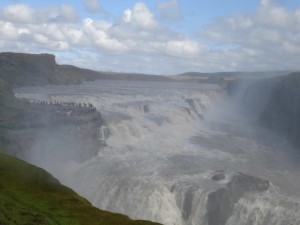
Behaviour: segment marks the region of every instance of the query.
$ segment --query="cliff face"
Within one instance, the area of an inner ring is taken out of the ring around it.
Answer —
[[[5,82],[12,87],[29,86],[41,85],[58,84],[67,84],[78,83],[85,80],[94,80],[101,77],[99,72],[94,71],[80,68],[74,66],[66,65],[58,65],[55,60],[55,56],[50,54],[33,54],[17,53],[5,52],[0,54],[0,79]]]
[[[293,73],[283,78],[278,84],[274,86],[270,94],[270,97],[264,109],[259,118],[260,124],[273,130],[285,136],[298,148],[300,148],[300,84],[300,73]]]
[[[274,131],[287,138],[295,147],[300,148],[300,81],[300,72],[294,73],[284,76],[254,80],[239,80],[232,82],[228,86],[228,93],[236,100],[238,105],[251,116],[260,125]]]
[[[240,79],[233,81],[229,82],[227,89],[230,96],[234,103],[238,105],[246,115],[256,121],[260,114],[264,109],[270,97],[273,87],[282,79],[281,75],[280,77],[269,78],[253,79]]]
[[[96,155],[101,147],[105,145],[104,139],[102,138],[101,126],[104,124],[100,113],[92,106],[86,107],[80,107],[70,103],[66,104],[27,103],[24,103],[26,107],[26,111],[22,114],[22,118],[18,123],[12,122],[7,124],[4,137],[6,141],[5,148],[9,153],[31,161],[40,160],[47,161],[49,156],[56,161],[72,160],[79,161],[84,161]]]
[[[0,84],[6,82],[13,87],[58,84],[75,84],[83,81],[101,79],[133,80],[154,81],[171,81],[172,79],[163,76],[139,74],[135,73],[125,73],[103,72],[96,71],[88,69],[85,69],[70,65],[58,65],[55,60],[55,56],[50,54],[34,54],[20,53],[4,52],[0,54]]]
[[[103,144],[99,139],[100,135],[100,128],[103,122],[100,113],[89,108],[79,107],[72,105],[66,106],[50,104],[31,104],[19,101],[15,98],[12,90],[14,87],[57,84],[66,84],[91,79],[91,73],[95,79],[96,72],[82,69],[74,67],[71,71],[70,66],[60,66],[56,64],[55,55],[45,54],[0,53],[0,147],[3,147],[7,151],[21,157],[25,156],[27,151],[36,145],[46,149],[40,145],[47,145],[42,140],[46,140],[52,137],[52,142],[58,142],[68,149],[72,149],[71,153],[76,152],[79,154],[70,154],[71,158],[75,160],[84,160],[89,156],[95,155],[96,153]],[[49,151],[55,148],[59,148],[58,144],[52,146]],[[80,156],[80,149],[85,149],[85,152]],[[71,142],[77,143],[71,146]],[[74,71],[75,76],[72,76]]]
[[[37,55],[32,54],[12,53],[0,53],[0,121],[0,128],[4,126],[3,122],[7,123],[8,122],[13,121],[18,122],[25,110],[24,105],[15,99],[12,89],[16,87],[26,86],[45,85],[54,83],[54,79],[53,74],[57,65],[56,64],[54,55],[45,54]],[[1,140],[1,134],[0,136],[0,142]]]
[[[3,84],[5,82],[9,85],[13,87],[43,85],[54,83],[54,79],[53,74],[57,65],[55,61],[55,55],[45,54],[36,55],[34,54],[12,53],[7,53],[3,52],[5,53],[0,53],[0,78]]]

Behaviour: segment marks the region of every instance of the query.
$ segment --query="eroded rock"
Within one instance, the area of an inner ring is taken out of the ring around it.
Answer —
[[[208,225],[224,225],[232,213],[234,206],[243,195],[247,192],[258,192],[256,191],[262,192],[268,190],[270,184],[269,181],[253,176],[242,173],[238,173],[232,177],[230,181],[226,186],[226,188],[221,188],[215,191],[216,192],[212,192],[208,195],[207,206],[207,215]]]

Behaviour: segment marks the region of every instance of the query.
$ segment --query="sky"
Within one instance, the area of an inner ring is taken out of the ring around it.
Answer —
[[[109,0],[45,0],[41,1],[31,0],[0,0],[0,52],[52,53],[56,55],[56,59],[59,64],[69,64],[101,71],[111,71],[134,72],[151,74],[172,75],[190,71],[202,72],[239,71],[300,70],[300,0],[209,0]]]

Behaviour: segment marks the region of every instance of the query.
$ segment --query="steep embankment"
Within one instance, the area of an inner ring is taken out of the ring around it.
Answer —
[[[45,171],[41,169],[13,157],[0,153],[0,212],[0,225],[20,225],[24,224],[41,225],[59,224],[96,225],[118,225],[122,224],[142,225],[158,224],[145,221],[134,221],[123,215],[111,213],[94,208],[88,201],[79,196],[72,190],[62,185],[53,177]]]
[[[300,73],[294,73],[285,77],[276,85],[272,89],[268,100],[263,111],[260,116],[260,124],[273,130],[288,138],[297,148],[300,148],[300,116]]]
[[[51,132],[59,137],[65,137],[61,134],[65,133],[84,141],[76,143],[79,149],[85,143],[85,150],[95,154],[101,145],[98,141],[99,133],[99,128],[102,122],[101,115],[96,112],[73,106],[64,107],[57,105],[45,105],[29,104],[18,100],[14,97],[13,88],[17,87],[28,86],[56,84],[66,84],[80,82],[83,80],[96,79],[97,72],[78,68],[68,69],[61,69],[67,67],[58,65],[57,66],[54,55],[46,54],[34,55],[36,54],[11,53],[0,53],[0,146],[10,153],[21,157],[25,155],[25,151],[32,148],[36,138],[36,135],[43,131]],[[67,117],[63,114],[59,113],[60,111],[77,112]],[[65,138],[64,144],[69,143],[67,138]],[[62,138],[58,139],[62,142]],[[74,71],[74,76],[71,75]]]

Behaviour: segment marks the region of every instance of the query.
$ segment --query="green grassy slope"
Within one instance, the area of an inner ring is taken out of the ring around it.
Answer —
[[[135,221],[130,219],[126,216],[114,213],[103,211],[91,206],[90,202],[79,196],[72,190],[62,185],[53,177],[44,170],[29,164],[16,158],[0,153],[0,224],[3,225],[63,225],[120,225],[153,225],[158,223],[143,221]]]

